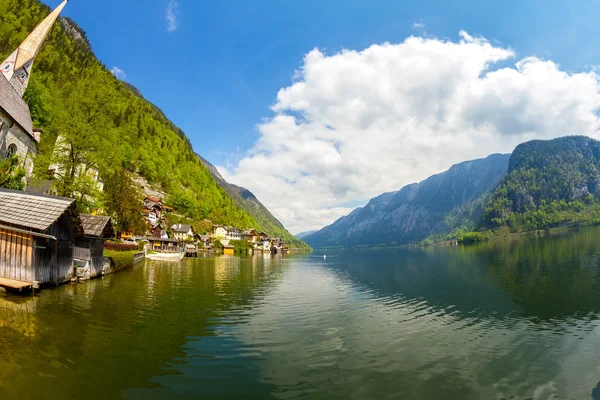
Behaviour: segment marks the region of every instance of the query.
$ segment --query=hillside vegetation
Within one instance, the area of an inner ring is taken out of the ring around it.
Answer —
[[[464,243],[475,243],[510,234],[565,227],[600,223],[600,142],[584,136],[572,136],[549,140],[533,140],[517,146],[512,155],[494,155],[485,159],[472,161],[453,166],[449,171],[433,176],[418,184],[408,185],[397,192],[384,194],[371,200],[365,207],[357,209],[316,233],[304,238],[309,244],[316,247],[329,246],[393,245],[428,243],[454,239]]]
[[[77,194],[82,212],[104,208],[105,197],[95,189],[94,183],[84,174],[78,173],[77,165],[98,169],[102,177],[107,177],[120,170],[141,175],[154,185],[160,186],[169,195],[166,200],[181,214],[198,221],[207,219],[216,224],[232,225],[243,229],[252,227],[276,234],[293,244],[302,245],[282,227],[275,232],[269,230],[270,225],[262,218],[255,218],[239,206],[216,181],[195,153],[186,135],[178,128],[155,106],[144,99],[139,92],[132,92],[131,86],[116,79],[110,71],[97,60],[83,30],[68,18],[61,18],[53,28],[34,64],[30,85],[24,97],[30,106],[34,124],[44,130],[35,172],[40,177],[45,177],[49,165],[59,163],[62,173],[55,175],[56,185],[60,195],[72,197]],[[0,5],[0,58],[5,59],[51,10],[37,0],[1,0]],[[53,149],[59,134],[64,141],[62,147],[66,149],[62,157],[53,157]]]
[[[448,237],[454,237],[460,233],[475,229],[482,214],[486,201],[507,172],[509,155],[496,154],[483,159],[464,162],[453,166],[447,171],[433,176],[420,183],[407,185],[397,192],[383,194],[371,200],[365,207],[359,208],[319,231],[303,238],[312,247],[336,246],[391,245],[417,244],[427,240],[438,240]]]
[[[481,224],[482,229],[496,229],[500,227],[507,227],[513,232],[540,230],[570,224],[593,223],[600,221],[600,142],[588,137],[572,136],[546,141],[536,140],[521,144],[515,150],[510,160],[508,173],[486,206]]]

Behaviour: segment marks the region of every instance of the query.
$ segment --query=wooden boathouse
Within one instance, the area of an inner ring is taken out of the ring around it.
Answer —
[[[77,238],[83,235],[83,230],[74,199],[27,193],[8,189],[0,189],[0,286],[20,290],[47,284],[56,285],[69,281],[73,276],[74,245]]]
[[[83,268],[84,279],[94,278],[102,275],[103,271],[104,247],[104,243],[106,239],[113,238],[115,235],[110,217],[80,214],[81,223],[84,235],[78,238],[75,245],[75,250],[74,254],[75,264]]]

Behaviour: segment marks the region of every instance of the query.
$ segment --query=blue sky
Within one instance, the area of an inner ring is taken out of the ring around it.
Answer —
[[[106,0],[101,2],[72,1],[63,13],[77,21],[87,33],[97,55],[109,68],[117,66],[127,74],[126,80],[137,87],[187,133],[198,152],[215,164],[222,164],[237,151],[247,151],[258,137],[254,125],[273,114],[269,110],[279,89],[290,84],[295,69],[300,67],[304,54],[317,47],[331,54],[345,48],[360,50],[374,43],[403,41],[407,36],[420,32],[411,26],[421,22],[429,35],[454,38],[461,29],[511,46],[518,53],[553,59],[567,69],[579,70],[588,65],[600,64],[600,50],[594,38],[600,37],[600,26],[597,22],[600,6],[598,1],[497,1],[492,4],[482,1],[282,1],[212,1],[178,0],[177,30],[168,33],[165,18],[169,0],[120,1]]]
[[[276,114],[268,108],[276,103],[278,90],[293,85],[294,71],[303,65],[303,57],[316,47],[329,57],[346,48],[359,51],[384,42],[401,43],[411,35],[458,42],[461,29],[474,36],[482,36],[495,47],[512,50],[514,56],[500,61],[494,68],[511,67],[522,58],[532,56],[558,63],[562,72],[590,71],[593,65],[600,64],[600,53],[596,39],[600,34],[597,18],[600,13],[600,2],[587,0],[574,2],[528,0],[487,2],[481,1],[311,1],[244,1],[149,0],[128,1],[107,0],[103,1],[74,1],[68,4],[63,14],[72,18],[86,31],[97,56],[108,68],[119,67],[126,75],[125,80],[139,88],[145,97],[160,107],[190,138],[197,151],[217,166],[228,166],[227,177],[254,190],[265,204],[276,210],[276,215],[296,230],[318,227],[347,212],[349,205],[362,204],[371,196],[390,188],[387,183],[350,195],[331,189],[338,202],[314,207],[336,211],[315,219],[315,223],[295,223],[297,212],[289,212],[268,193],[236,172],[237,160],[244,159],[262,135],[256,127]],[[422,178],[426,174],[450,166],[443,164],[392,182],[398,185]],[[60,1],[45,1],[54,8]],[[169,27],[168,9],[174,17]]]

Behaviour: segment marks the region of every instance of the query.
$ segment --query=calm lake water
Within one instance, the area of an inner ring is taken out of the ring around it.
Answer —
[[[600,229],[592,228],[558,237],[525,239],[467,247],[329,252],[326,261],[320,253],[279,257],[221,257],[189,260],[179,264],[148,262],[133,269],[95,281],[44,291],[32,298],[0,294],[0,399],[219,399],[266,398],[283,399],[315,398],[332,399],[589,399],[600,378]]]

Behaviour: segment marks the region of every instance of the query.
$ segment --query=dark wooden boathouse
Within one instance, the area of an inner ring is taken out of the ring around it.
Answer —
[[[110,217],[104,216],[97,216],[84,214],[80,214],[80,219],[84,234],[82,237],[79,237],[75,245],[75,252],[74,257],[77,263],[82,262],[89,272],[89,278],[101,276],[103,271],[104,245],[105,240],[115,236]]]
[[[69,199],[5,189],[0,189],[0,286],[19,290],[47,284],[57,285],[69,281],[73,276],[74,245],[77,238],[84,234],[74,199]]]

